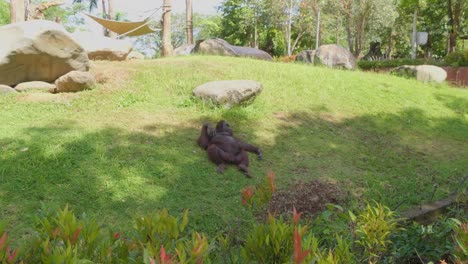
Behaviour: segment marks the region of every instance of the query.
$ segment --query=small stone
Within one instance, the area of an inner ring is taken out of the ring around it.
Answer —
[[[53,93],[64,92],[76,92],[85,90],[92,89],[96,82],[94,77],[91,73],[87,72],[76,71],[72,71],[56,80],[55,84],[56,88],[49,91]]]
[[[15,90],[19,92],[36,91],[49,91],[50,89],[54,89],[57,87],[53,84],[47,83],[48,82],[37,81],[33,81],[31,82],[27,82],[21,83],[16,86],[15,85]]]
[[[17,91],[11,87],[6,85],[0,85],[0,94],[6,94],[17,93]]]

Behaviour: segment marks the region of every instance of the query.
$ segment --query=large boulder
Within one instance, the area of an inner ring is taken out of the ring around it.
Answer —
[[[175,49],[174,48],[173,55],[175,56],[179,56],[190,55],[194,49],[195,48],[195,44],[185,44],[180,46]]]
[[[228,80],[224,81],[215,81],[203,84],[197,87],[193,90],[194,95],[205,100],[209,100],[217,104],[223,105],[227,107],[230,107],[244,103],[251,102],[262,90],[262,84],[258,82],[250,80]]]
[[[16,90],[9,86],[4,85],[0,85],[0,95],[4,94],[17,93],[17,91]]]
[[[55,84],[56,88],[49,90],[53,93],[70,92],[76,92],[84,90],[92,89],[96,82],[94,76],[88,72],[72,71],[56,80]]]
[[[316,64],[320,64],[328,66],[328,67],[337,68],[356,69],[356,60],[352,53],[343,47],[335,44],[330,44],[328,45],[323,45],[318,48],[315,52],[313,63]]]
[[[315,50],[305,50],[297,54],[295,61],[298,62],[308,63],[312,63],[314,62]]]
[[[146,56],[141,53],[135,50],[134,50],[132,51],[128,54],[128,55],[126,59],[129,60],[144,60]]]
[[[398,76],[408,77],[415,78],[420,81],[425,82],[436,82],[440,83],[444,81],[447,77],[447,72],[440,67],[432,65],[420,65],[416,66],[410,65],[403,65],[392,70],[391,73]]]
[[[255,48],[235,46],[230,44],[226,41],[222,39],[217,38],[213,38],[197,42],[193,50],[193,53],[197,53],[210,55],[231,56],[244,57],[248,57],[265,60],[272,60],[272,56],[264,51]]]
[[[89,59],[94,60],[100,60],[121,61],[126,60],[127,57],[132,50],[133,46],[129,41],[125,40],[116,39],[110,38],[87,32],[77,32],[72,34],[72,35],[84,48],[88,54]]]
[[[89,70],[89,60],[85,51],[70,35],[61,25],[51,21],[41,20],[30,21],[12,24],[0,27],[0,83],[13,86],[19,83],[29,81],[38,81],[53,82],[59,77],[73,70],[84,71]]]
[[[46,92],[50,90],[50,89],[54,89],[56,86],[53,84],[52,84],[45,82],[37,81],[33,81],[31,82],[27,82],[21,83],[15,86],[15,90],[19,92],[34,91],[42,91]]]

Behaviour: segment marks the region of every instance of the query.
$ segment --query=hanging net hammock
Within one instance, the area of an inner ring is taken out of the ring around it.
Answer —
[[[128,22],[109,20],[90,15],[91,14],[85,14],[89,17],[109,30],[119,34],[119,37],[124,36],[138,36],[153,33],[159,30],[158,29],[154,29],[149,26],[150,21],[151,23],[150,17],[142,21],[136,22]]]

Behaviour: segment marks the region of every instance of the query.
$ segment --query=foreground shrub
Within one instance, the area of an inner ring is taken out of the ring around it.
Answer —
[[[165,209],[136,218],[134,227],[123,234],[103,227],[96,220],[85,215],[78,217],[66,206],[63,210],[55,211],[46,210],[40,211],[36,221],[35,231],[24,241],[20,248],[13,247],[4,228],[0,225],[0,259],[2,263],[128,263],[163,264],[242,263],[318,263],[323,264],[346,263],[414,263],[422,260],[426,263],[430,261],[437,262],[443,259],[452,263],[464,263],[468,256],[468,224],[452,218],[444,219],[432,225],[425,226],[414,223],[404,228],[398,227],[399,219],[390,209],[378,203],[366,204],[363,209],[354,211],[344,209],[338,205],[328,205],[328,209],[322,212],[313,219],[303,219],[302,214],[293,207],[291,215],[281,215],[269,214],[267,218],[247,226],[244,233],[232,234],[220,234],[211,240],[201,233],[185,230],[189,221],[188,210],[178,217],[172,215]],[[276,188],[273,173],[269,173],[264,182],[257,186],[251,186],[241,192],[242,202],[252,213],[258,213],[261,206],[265,207]],[[460,212],[459,216],[464,217],[464,213]]]

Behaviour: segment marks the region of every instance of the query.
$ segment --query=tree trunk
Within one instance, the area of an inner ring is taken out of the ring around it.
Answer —
[[[10,13],[11,23],[14,23],[26,21],[25,20],[26,11],[25,6],[25,0],[11,0],[10,3]]]
[[[103,19],[107,19],[108,17],[108,15],[106,7],[106,0],[102,0],[101,3],[102,1],[102,17]],[[105,36],[109,36],[109,30],[104,27],[103,28],[103,35]]]
[[[187,40],[187,44],[191,45],[191,44],[195,43],[193,41],[193,24],[192,15],[193,11],[192,6],[192,0],[186,0],[186,28]]]
[[[336,19],[336,29],[335,27],[336,31],[335,32],[336,44],[339,45],[339,36],[340,22],[339,18],[341,17],[337,16]]]
[[[463,6],[461,2],[465,0],[454,0],[455,2],[455,6],[452,5],[453,1],[451,0],[447,0],[448,13],[450,30],[448,36],[447,54],[456,51],[458,34],[459,34],[460,22],[461,10]]]
[[[163,19],[162,24],[163,22],[162,29],[162,56],[165,57],[171,56],[173,52],[173,47],[171,41],[171,0],[164,0],[163,5]]]
[[[417,47],[417,39],[416,41],[417,35],[417,7],[414,12],[413,21],[412,41],[411,44],[412,49],[411,54],[411,59],[416,59]]]
[[[113,5],[114,0],[108,0],[108,19],[110,20],[114,20],[115,18],[114,7],[114,3]],[[108,33],[109,37],[114,38],[116,38],[116,33],[111,31],[108,31]]]
[[[317,14],[317,20],[316,37],[316,42],[315,49],[317,50],[320,44],[320,27],[321,11],[319,6]]]
[[[287,36],[287,50],[288,56],[290,56],[292,55],[291,44],[291,34],[292,20],[293,4],[293,0],[290,0],[289,12],[288,16],[287,31],[286,38]]]
[[[29,19],[31,10],[30,11],[31,0],[24,0],[25,10],[25,14],[24,16],[26,21],[30,20]]]

